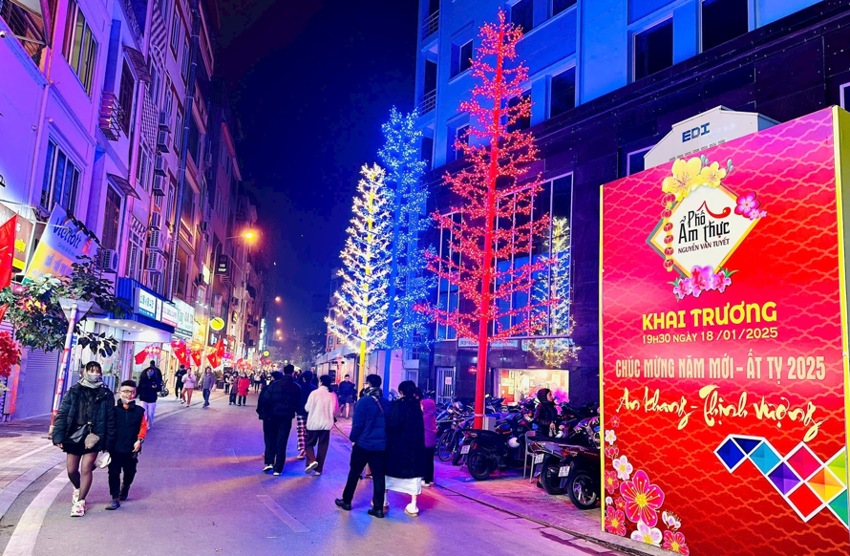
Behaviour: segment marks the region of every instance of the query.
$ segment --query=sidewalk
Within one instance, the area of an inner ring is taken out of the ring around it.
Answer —
[[[61,469],[65,460],[64,453],[53,445],[47,435],[51,416],[46,415],[27,419],[0,423],[0,518],[1,520],[13,503],[24,490],[53,468]],[[182,410],[186,411],[186,406],[181,404],[173,395],[158,400],[155,421]],[[200,409],[204,400],[198,391],[193,397],[193,403],[189,410]],[[211,400],[226,396],[220,390],[212,393]]]
[[[669,552],[635,541],[603,532],[601,528],[601,513],[599,509],[584,511],[577,509],[570,501],[567,495],[553,496],[536,487],[536,482],[522,477],[522,470],[497,472],[487,481],[477,481],[472,479],[465,466],[456,466],[435,459],[435,487],[448,494],[460,496],[505,513],[558,530],[571,536],[570,544],[581,546],[591,552],[604,552],[613,549],[637,555],[665,556]],[[349,434],[351,424],[350,420],[339,418],[334,434]]]

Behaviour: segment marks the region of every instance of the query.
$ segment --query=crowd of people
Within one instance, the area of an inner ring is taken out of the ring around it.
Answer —
[[[430,486],[434,479],[434,451],[436,443],[436,407],[434,401],[425,397],[411,380],[398,385],[398,398],[391,402],[383,397],[380,375],[369,375],[358,397],[348,374],[337,386],[329,376],[316,377],[310,370],[297,374],[291,364],[281,370],[268,373],[226,372],[223,377],[225,394],[229,394],[230,405],[244,406],[251,387],[259,393],[256,410],[262,425],[264,448],[262,472],[278,476],[282,475],[287,456],[287,445],[294,422],[297,436],[297,460],[304,460],[305,473],[317,477],[324,472],[331,432],[339,419],[351,419],[350,439],[352,448],[346,485],[335,505],[350,511],[354,492],[360,479],[371,478],[373,489],[372,506],[367,513],[382,519],[389,509],[386,490],[404,493],[411,497],[403,512],[410,516],[418,516],[417,499],[423,486]],[[71,387],[62,402],[52,430],[52,442],[65,452],[68,477],[73,486],[71,515],[78,518],[86,514],[86,497],[91,490],[94,466],[108,467],[111,500],[106,509],[115,510],[126,500],[136,474],[139,452],[155,417],[157,398],[167,392],[162,374],[153,361],[140,373],[138,383],[129,379],[119,385],[117,404],[114,393],[104,385],[101,365],[93,360],[87,364],[78,383]],[[175,374],[174,395],[186,407],[190,407],[194,389],[202,388],[205,409],[218,381],[210,366],[200,375],[182,365]]]

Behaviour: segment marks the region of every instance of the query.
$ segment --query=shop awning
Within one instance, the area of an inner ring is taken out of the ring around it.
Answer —
[[[130,196],[141,199],[130,182],[121,176],[107,172],[107,179],[109,183],[124,193],[125,196]]]
[[[138,50],[128,46],[124,46],[125,53],[132,67],[134,73],[139,81],[150,83],[152,82],[152,78],[143,54]]]

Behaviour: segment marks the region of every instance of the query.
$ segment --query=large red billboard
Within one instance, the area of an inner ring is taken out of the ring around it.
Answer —
[[[846,314],[840,166],[840,125],[848,115],[836,109],[827,109],[611,183],[602,188],[601,314],[604,445],[603,527],[606,531],[684,554],[710,555],[731,554],[850,554],[848,523]]]

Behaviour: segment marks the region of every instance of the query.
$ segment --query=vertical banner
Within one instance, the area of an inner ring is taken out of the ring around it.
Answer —
[[[842,201],[841,169],[838,137],[848,113],[827,109],[611,183],[602,188],[601,316],[604,443],[603,527],[606,531],[682,554],[703,555],[850,555],[848,524],[846,293]]]

